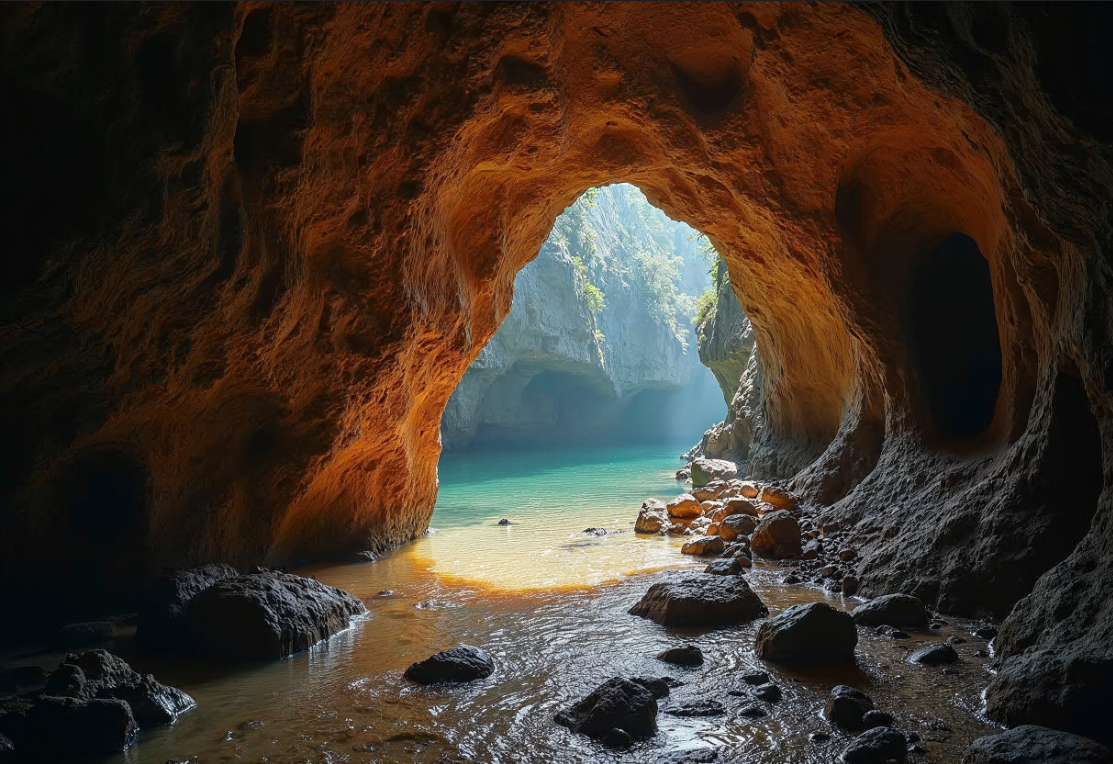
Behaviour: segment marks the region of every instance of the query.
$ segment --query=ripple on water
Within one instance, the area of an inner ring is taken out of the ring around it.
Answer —
[[[323,567],[302,571],[363,598],[370,615],[333,639],[289,660],[250,666],[219,666],[193,660],[161,661],[130,655],[136,666],[189,691],[200,704],[171,728],[143,733],[136,749],[109,762],[136,764],[197,757],[203,762],[484,762],[514,764],[615,761],[656,762],[669,752],[719,750],[719,761],[827,763],[835,759],[850,737],[824,722],[820,712],[831,686],[845,682],[863,689],[906,730],[921,734],[925,762],[959,762],[963,745],[991,727],[977,714],[987,677],[984,659],[972,657],[986,643],[969,637],[972,624],[957,620],[938,632],[912,633],[912,639],[897,642],[861,629],[856,664],[803,668],[762,663],[751,651],[757,623],[716,630],[669,629],[626,613],[652,583],[665,579],[670,571],[636,572],[656,566],[702,566],[679,555],[671,540],[623,534],[603,537],[600,545],[565,548],[585,527],[628,525],[645,495],[671,496],[677,489],[670,476],[676,463],[661,456],[631,468],[632,459],[605,469],[605,481],[584,475],[597,466],[560,474],[561,490],[538,477],[532,514],[506,499],[499,482],[509,479],[494,466],[474,478],[501,505],[436,519],[442,533],[421,539],[372,564]],[[681,717],[660,713],[658,735],[615,757],[552,721],[555,714],[614,675],[673,677],[679,684],[662,704],[717,700],[725,707],[723,716]],[[482,646],[499,666],[492,677],[464,686],[420,687],[401,678],[408,664],[461,643]],[[758,565],[747,577],[773,614],[795,603],[823,600],[845,610],[857,603],[816,589],[782,587],[775,582],[781,573]],[[905,662],[912,649],[955,633],[966,637],[954,675]],[[776,705],[753,700],[741,675],[754,670],[768,671],[784,693]],[[706,663],[695,670],[656,661],[659,651],[689,641],[700,644]],[[756,702],[770,712],[762,718],[747,717],[742,710]],[[503,515],[519,523],[508,528],[493,525]],[[808,740],[816,732],[831,733],[828,741]],[[594,502],[603,506],[594,516],[585,508]]]

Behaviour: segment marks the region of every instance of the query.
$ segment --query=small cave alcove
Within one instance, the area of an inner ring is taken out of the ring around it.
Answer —
[[[1002,357],[989,264],[972,238],[961,234],[948,236],[939,247],[923,256],[913,269],[911,292],[911,345],[919,382],[921,409],[930,421],[932,438],[940,444],[966,443],[980,436],[993,421],[1002,378]]]

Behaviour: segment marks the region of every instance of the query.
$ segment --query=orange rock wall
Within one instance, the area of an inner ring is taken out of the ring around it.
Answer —
[[[860,526],[866,592],[905,586],[953,610],[1003,612],[1086,535],[1103,479],[1069,451],[1110,441],[1108,213],[1088,192],[1108,180],[1109,151],[1099,114],[1071,121],[1072,105],[1049,101],[1048,82],[1023,80],[1023,59],[1064,41],[1026,41],[1038,19],[979,20],[966,5],[925,20],[913,9],[767,3],[435,3],[70,6],[14,4],[1,8],[6,106],[18,125],[8,203],[14,277],[5,289],[0,383],[7,420],[1,553],[7,568],[61,577],[94,570],[110,583],[167,564],[308,560],[406,541],[425,530],[435,497],[439,415],[459,378],[510,309],[514,274],[534,256],[557,215],[586,188],[619,181],[637,184],[662,209],[708,234],[723,253],[765,365],[766,401],[759,469],[788,477],[811,500],[834,504],[831,516]],[[924,408],[908,326],[914,262],[956,232],[971,237],[989,263],[1002,358],[1002,390],[990,426],[974,440],[954,444],[938,434]],[[996,45],[975,85],[956,50],[931,48],[933,23],[960,43],[971,28]],[[982,590],[969,585],[1007,561],[1009,573]],[[1053,490],[1057,464],[1078,489]],[[1020,43],[1005,46],[993,34],[1002,23]],[[1099,440],[1069,438],[1075,419]]]

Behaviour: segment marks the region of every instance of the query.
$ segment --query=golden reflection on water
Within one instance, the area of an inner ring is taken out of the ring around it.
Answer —
[[[404,547],[375,564],[317,567],[300,571],[357,594],[368,606],[370,615],[345,632],[303,654],[270,664],[222,666],[199,660],[157,660],[129,654],[136,666],[192,693],[199,705],[170,728],[143,733],[136,749],[108,760],[114,764],[154,764],[197,757],[199,762],[266,762],[273,764],[356,762],[490,762],[494,764],[621,762],[657,762],[677,751],[711,748],[722,751],[718,761],[819,763],[834,761],[850,737],[829,727],[819,713],[832,685],[847,682],[865,690],[906,729],[924,735],[925,762],[959,762],[963,745],[989,727],[977,714],[986,677],[984,662],[971,656],[984,642],[957,646],[963,658],[954,675],[905,663],[908,651],[926,641],[969,632],[969,624],[955,623],[940,632],[916,634],[906,644],[882,639],[863,629],[856,664],[795,671],[760,662],[751,651],[757,623],[712,631],[666,629],[625,612],[653,582],[684,572],[668,571],[620,576],[612,584],[582,586],[598,565],[562,572],[556,564],[537,576],[524,576],[529,586],[502,587],[514,567],[532,564],[526,552],[508,566],[466,567],[460,581],[437,573],[468,544],[434,536]],[[552,722],[554,714],[612,676],[673,676],[683,683],[663,705],[656,737],[616,755]],[[422,688],[403,680],[402,673],[411,662],[461,643],[478,645],[490,653],[499,667],[491,678],[464,686]],[[839,608],[856,603],[812,589],[776,585],[782,571],[757,567],[747,579],[774,613],[794,603],[825,598]],[[739,676],[754,669],[769,671],[785,694],[764,719],[751,719],[738,713],[751,700],[728,693],[747,691]],[[655,660],[657,652],[689,639],[701,645],[706,663],[698,669],[682,669]],[[728,710],[719,717],[683,718],[665,713],[671,701],[718,699]],[[678,555],[668,539],[649,539],[672,565],[697,568],[703,564]],[[604,548],[626,561],[638,544],[633,540]],[[833,733],[828,743],[810,741],[813,732]],[[540,588],[539,581],[561,581],[562,588]],[[516,542],[524,536],[515,529],[504,537]]]

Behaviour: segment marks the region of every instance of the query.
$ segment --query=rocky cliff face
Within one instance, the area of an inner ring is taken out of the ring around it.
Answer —
[[[409,540],[425,529],[435,500],[440,417],[454,388],[510,310],[515,275],[538,251],[558,214],[588,187],[634,182],[657,207],[708,234],[725,258],[761,358],[765,393],[759,442],[803,497],[855,532],[865,595],[905,589],[950,612],[1007,614],[1006,682],[990,689],[1017,702],[1007,705],[1009,722],[1038,719],[1042,709],[1113,707],[1113,264],[1108,190],[1113,181],[1113,101],[1108,92],[1107,7],[1099,4],[462,3],[408,4],[6,4],[0,7],[0,72],[9,124],[4,191],[8,269],[3,285],[0,392],[6,432],[0,452],[0,554],[6,595],[65,609],[64,596],[113,591],[160,566],[200,561],[297,561]],[[1063,714],[1077,732],[1108,737],[1092,717]],[[1023,703],[1015,688],[1031,687],[1046,703]],[[951,353],[933,339],[962,338]]]
[[[689,319],[691,302],[706,286],[705,264],[697,250],[696,231],[651,207],[636,187],[621,184],[605,187],[580,200],[562,217],[534,260],[517,274],[512,310],[464,376],[447,405],[441,425],[442,445],[451,449],[481,443],[582,441],[621,434],[620,416],[634,396],[646,390],[676,390],[689,384],[697,367],[695,337]],[[601,307],[594,311],[587,292],[592,286],[600,291]]]
[[[732,401],[754,346],[754,335],[752,325],[742,310],[728,276],[724,271],[719,278],[714,308],[697,327],[699,361],[713,372],[728,406]]]

